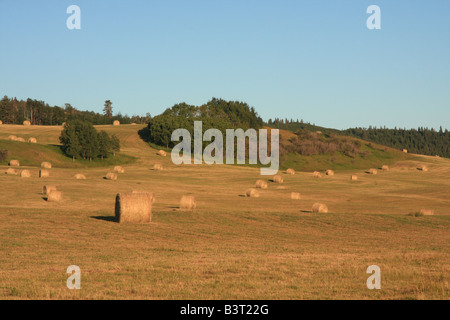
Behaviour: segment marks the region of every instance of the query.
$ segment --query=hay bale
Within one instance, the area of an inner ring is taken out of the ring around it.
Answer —
[[[319,203],[315,203],[312,207],[312,212],[317,213],[326,213],[328,212],[328,208],[325,204]]]
[[[113,122],[113,126],[120,126],[120,121],[116,120]]]
[[[63,192],[61,191],[53,190],[49,192],[47,196],[47,201],[50,202],[59,202],[61,201],[63,197]]]
[[[168,154],[163,150],[159,150],[157,154],[161,156],[165,156],[164,157]]]
[[[106,179],[109,180],[117,180],[117,174],[112,172],[110,172],[106,175]]]
[[[20,162],[17,160],[12,160],[9,162],[9,166],[14,167],[12,166],[18,167],[20,166]]]
[[[23,122],[23,125],[26,126],[30,126],[31,124],[31,122],[27,120]]]
[[[55,191],[57,190],[56,186],[52,185],[46,185],[44,186],[43,187],[43,192],[42,190],[43,195],[49,195],[50,192]]]
[[[382,171],[389,171],[389,166],[385,165],[384,164],[381,168]]]
[[[42,168],[39,172],[39,178],[45,178],[50,176],[50,172],[47,170],[43,170]]]
[[[19,171],[16,169],[12,168],[8,168],[6,172],[6,174],[11,175],[18,175]]]
[[[259,198],[260,194],[259,193],[256,189],[252,188],[251,188],[246,191],[246,196],[248,197]]]
[[[31,177],[31,174],[29,170],[23,170],[20,172],[20,176],[23,178],[27,178]]]
[[[358,176],[354,175],[351,175],[350,179],[351,181],[355,181],[358,180]]]
[[[378,171],[376,169],[372,168],[370,169],[369,169],[368,173],[372,175],[376,175]]]
[[[151,222],[152,214],[151,209],[151,203],[149,195],[144,193],[120,193],[116,195],[115,209],[115,213],[116,221],[120,223],[147,223]]]
[[[52,164],[49,162],[42,162],[41,164],[41,168],[47,169],[51,169],[52,168]]]
[[[295,175],[295,170],[290,168],[286,170],[286,173],[291,175]]]
[[[33,144],[37,143],[37,139],[33,137],[31,137],[28,139],[28,143],[35,143]]]
[[[131,125],[138,125],[135,123],[131,123]]]
[[[183,195],[181,198],[180,203],[180,209],[185,210],[192,210],[196,208],[196,202],[195,198],[196,197]]]
[[[135,194],[144,194],[148,195],[149,199],[150,199],[150,203],[152,204],[156,201],[156,197],[155,197],[153,192],[148,192],[140,190],[133,190],[132,193]]]
[[[13,141],[17,141],[17,136],[13,135],[9,135],[11,136],[8,136],[8,140]]]
[[[0,119],[0,125],[4,124],[3,123]]]
[[[316,171],[313,172],[313,177],[316,178],[321,178],[321,176],[322,176],[320,172]]]
[[[261,180],[257,180],[255,186],[256,188],[263,189],[267,189],[268,187],[268,183],[265,181]]]
[[[295,200],[299,200],[301,198],[301,194],[297,192],[292,192],[291,195],[291,199]]]
[[[408,153],[408,150],[406,149],[401,150],[404,152],[402,153]]]
[[[161,164],[154,164],[153,169],[153,170],[162,171],[163,169],[163,165]]]
[[[422,165],[417,168],[417,169],[421,171],[427,172],[428,171],[428,167],[426,165]]]
[[[283,183],[284,181],[282,177],[278,175],[275,175],[272,179],[273,182],[278,183]]]
[[[121,166],[115,166],[113,170],[114,172],[119,173],[124,173],[125,171],[123,167]]]
[[[84,180],[86,179],[85,175],[81,174],[76,174],[74,177],[75,179],[80,180]]]
[[[326,175],[330,176],[334,176],[334,171],[329,169],[330,170],[326,170]]]
[[[420,214],[425,215],[434,215],[434,210],[430,209],[421,209],[420,212]]]
[[[24,138],[20,137],[19,137],[15,140],[18,142],[26,142],[26,140]]]

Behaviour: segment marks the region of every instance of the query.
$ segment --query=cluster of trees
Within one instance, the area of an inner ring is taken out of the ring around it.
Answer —
[[[285,119],[276,118],[274,119],[269,119],[266,124],[267,126],[272,128],[286,130],[294,132],[301,130],[317,131],[321,131],[325,133],[339,133],[339,130],[335,129],[326,128],[314,125],[308,122],[304,122],[303,119],[299,121],[298,119],[294,120],[285,118]]]
[[[363,139],[387,146],[399,149],[407,149],[409,152],[428,155],[438,155],[444,157],[450,158],[450,133],[447,129],[443,130],[441,126],[439,131],[422,127],[417,129],[393,129],[371,127],[367,128],[356,128],[348,129],[342,132],[343,134]]]
[[[5,124],[22,124],[24,120],[29,120],[34,125],[60,125],[65,122],[73,120],[77,120],[88,121],[96,125],[112,124],[115,120],[119,120],[123,124],[137,123],[144,124],[149,122],[151,118],[149,112],[144,116],[139,116],[135,115],[131,117],[127,115],[123,116],[119,113],[113,116],[112,109],[112,103],[109,99],[105,101],[105,107],[102,114],[97,113],[90,111],[81,111],[73,107],[67,102],[64,107],[54,106],[50,106],[43,101],[28,99],[26,101],[4,96],[0,101],[0,119]]]
[[[66,155],[71,157],[74,159],[83,159],[92,160],[98,158],[104,159],[113,155],[120,150],[120,140],[114,135],[110,136],[104,131],[98,132],[91,123],[78,120],[71,120],[66,123],[60,137],[60,141],[62,144],[62,149]]]

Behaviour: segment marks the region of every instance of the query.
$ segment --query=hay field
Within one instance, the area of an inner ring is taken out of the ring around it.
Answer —
[[[366,174],[364,170],[335,170],[335,175],[314,178],[311,172],[296,172],[295,176],[279,172],[285,183],[279,184],[269,181],[273,177],[260,177],[258,169],[242,166],[172,165],[170,155],[162,157],[139,138],[137,132],[143,126],[96,126],[121,138],[123,154],[138,158],[134,163],[122,165],[126,172],[118,173],[118,181],[104,180],[105,175],[115,167],[72,168],[53,166],[49,178],[38,178],[39,166],[18,167],[31,171],[31,178],[3,174],[9,167],[0,165],[0,299],[450,299],[450,159],[414,156],[389,166],[389,171],[379,171],[377,175]],[[134,190],[152,191],[156,197],[150,224],[119,224],[114,222],[114,201],[117,193],[130,193]],[[37,144],[57,144],[62,127],[16,126],[3,125],[0,129],[0,140],[12,134],[26,138],[37,137]],[[366,286],[366,268],[373,263],[381,267],[382,290],[368,290]],[[65,269],[70,265],[78,265],[81,269],[81,290],[67,290]],[[43,201],[42,188],[46,184],[55,186],[65,194],[61,202]],[[181,195],[193,195],[198,207],[192,211],[178,210]],[[258,189],[260,198],[245,197],[245,192],[260,179],[268,180],[268,189]],[[318,202],[328,205],[329,214],[311,214],[312,205]],[[406,215],[423,209],[434,209],[434,216],[413,217]],[[292,191],[302,193],[299,200],[290,199]],[[84,174],[87,180],[75,180],[75,174]],[[416,170],[422,164],[427,164],[428,172]],[[164,165],[162,171],[153,169],[155,163]],[[358,181],[350,181],[350,174],[358,175]]]

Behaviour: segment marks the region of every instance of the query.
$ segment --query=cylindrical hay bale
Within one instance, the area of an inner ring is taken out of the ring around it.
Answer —
[[[256,189],[252,188],[251,188],[246,191],[246,195],[247,197],[251,197],[258,198],[260,196],[258,191]]]
[[[20,137],[19,137],[15,140],[18,142],[26,142],[24,138]]]
[[[368,172],[370,173],[368,174],[376,175],[378,171],[376,169],[372,168],[371,169],[370,168]]]
[[[408,150],[407,149],[403,149],[403,153],[408,153]]]
[[[63,197],[63,193],[62,191],[52,190],[47,196],[47,201],[50,202],[57,202],[61,201]]]
[[[142,193],[120,193],[116,195],[115,209],[115,213],[116,221],[120,223],[128,222],[133,223],[147,223],[151,222],[151,202],[148,194]]]
[[[26,126],[30,126],[31,124],[31,122],[27,120],[23,122],[23,125]]]
[[[286,170],[286,173],[291,175],[295,175],[295,170],[290,168]]]
[[[41,178],[45,178],[50,176],[50,172],[47,170],[41,169],[39,172],[39,177]]]
[[[278,175],[275,175],[272,179],[273,182],[278,183],[283,183],[284,181],[282,177]]]
[[[133,190],[132,193],[135,194],[144,194],[148,195],[149,199],[150,199],[150,203],[153,204],[156,200],[156,199],[153,192],[149,192],[138,190]]]
[[[180,209],[185,210],[192,210],[196,208],[196,202],[195,197],[191,196],[186,196],[184,194],[181,198],[180,203]]]
[[[328,212],[328,208],[325,204],[319,203],[315,203],[312,207],[312,211],[315,213],[326,213]]]
[[[257,180],[256,183],[256,188],[265,189],[269,188],[268,187],[268,185],[266,181],[261,180]]]
[[[297,192],[292,192],[291,195],[291,199],[295,200],[299,200],[301,198],[301,194]]]
[[[383,165],[381,169],[384,171],[389,171],[389,166],[385,165]]]
[[[23,170],[20,172],[20,176],[23,178],[27,178],[31,177],[31,174],[29,170]]]
[[[85,175],[81,174],[76,174],[74,177],[75,179],[80,180],[84,180],[86,179]]]
[[[52,168],[52,164],[49,162],[42,162],[41,164],[41,168],[47,169],[51,169]]]
[[[116,120],[113,122],[114,127],[115,126],[120,126],[120,121]]]
[[[9,135],[11,136],[8,136],[8,140],[12,141],[16,141],[17,140],[17,136],[13,135]]]
[[[31,136],[28,140],[28,143],[35,143],[33,144],[37,143],[37,139],[32,137]]]
[[[18,175],[19,171],[16,169],[12,168],[8,168],[6,172],[6,174],[11,175]]]
[[[351,175],[350,180],[354,181],[358,180],[358,176],[354,175]]]
[[[9,164],[9,166],[14,167],[12,166],[18,167],[20,166],[20,162],[17,160],[11,160]]]
[[[326,170],[326,175],[331,176],[335,175],[334,174],[334,171],[332,170]]]
[[[421,214],[426,215],[434,215],[434,210],[430,209],[421,209],[420,212]]]
[[[161,164],[154,164],[153,169],[158,171],[162,171],[163,169],[163,165]]]
[[[50,192],[55,191],[57,190],[56,186],[52,185],[45,185],[43,188],[43,192],[41,192],[45,195],[49,195]]]
[[[124,173],[125,171],[123,167],[121,166],[115,166],[114,168],[114,172],[119,173]]]
[[[165,156],[164,157],[168,154],[163,150],[159,150],[157,154],[161,156]]]
[[[117,180],[117,175],[118,174],[114,173],[111,172],[107,174],[106,177],[107,180]]]
[[[313,172],[313,177],[316,178],[321,178],[322,174],[320,172],[316,171]]]
[[[424,172],[428,171],[428,167],[426,165],[422,165],[417,168],[417,169],[421,171],[425,171]]]
[[[135,123],[131,123],[131,125],[138,125]]]

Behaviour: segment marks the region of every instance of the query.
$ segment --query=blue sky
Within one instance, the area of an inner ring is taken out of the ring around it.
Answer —
[[[245,0],[85,1],[48,0],[40,1],[0,0],[0,94],[25,99],[29,97],[45,101],[51,105],[62,105],[67,102],[80,109],[100,112],[106,99],[113,101],[114,112],[131,115],[149,113],[156,115],[179,101],[199,105],[214,97],[244,101],[255,108],[265,120],[271,117],[302,119],[320,125],[339,129],[357,126],[419,127],[450,128],[450,1],[442,0],[424,1],[332,0],[284,1]],[[366,28],[367,6],[375,4],[381,8],[381,30],[370,30]],[[77,4],[81,10],[81,30],[66,29],[67,6]]]

